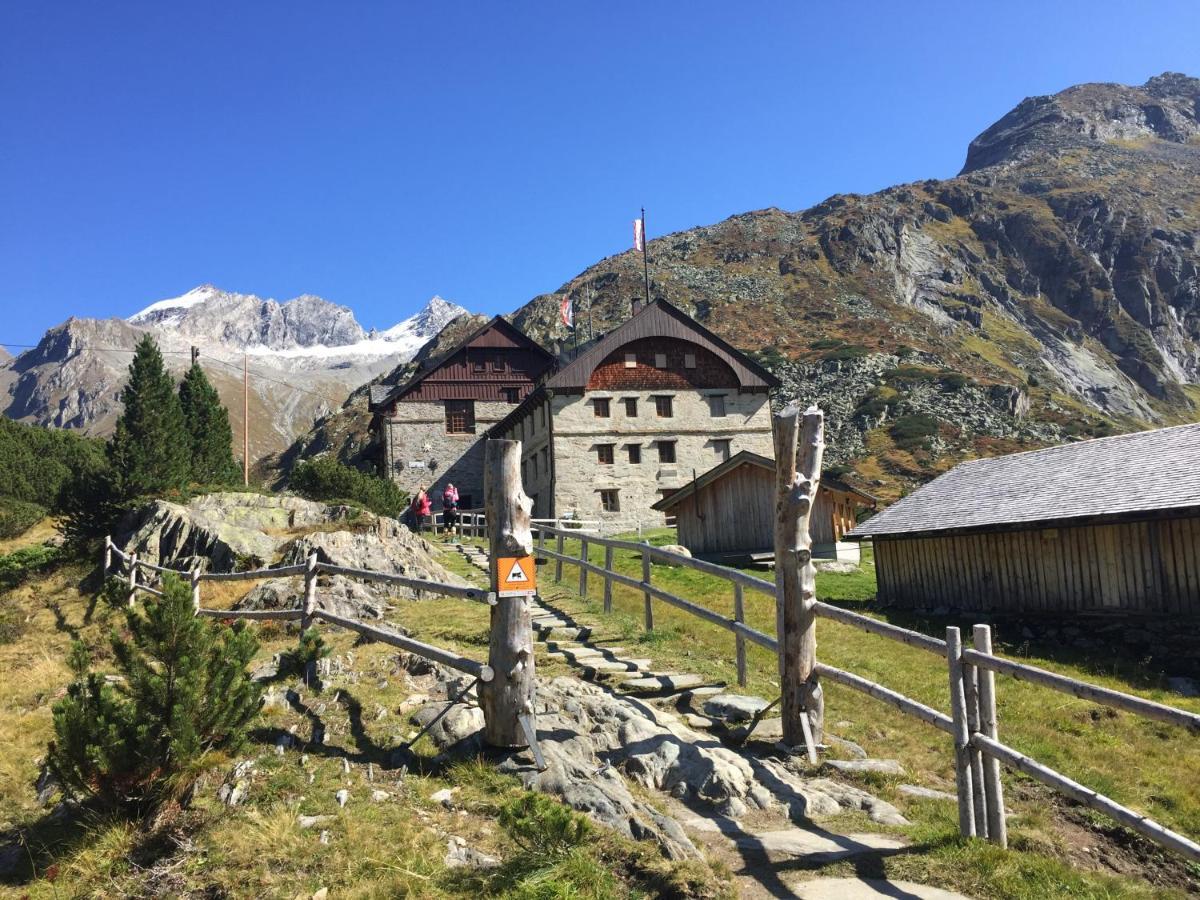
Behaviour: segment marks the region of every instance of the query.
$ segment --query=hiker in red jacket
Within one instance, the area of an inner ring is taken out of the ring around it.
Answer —
[[[413,498],[411,505],[411,509],[416,528],[417,533],[422,533],[424,522],[431,514],[431,501],[426,492],[423,486],[420,486]]]

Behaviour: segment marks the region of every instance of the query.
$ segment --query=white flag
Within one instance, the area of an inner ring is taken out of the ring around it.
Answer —
[[[633,219],[634,241],[634,249],[638,251],[643,251],[645,238],[644,233],[644,224],[642,219]]]

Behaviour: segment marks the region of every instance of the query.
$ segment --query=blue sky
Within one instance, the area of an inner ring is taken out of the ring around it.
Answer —
[[[651,238],[767,205],[799,210],[838,192],[870,192],[898,182],[957,174],[970,139],[1023,98],[1086,81],[1142,82],[1165,69],[1200,74],[1200,9],[1195,2],[815,3],[649,2],[460,3],[172,2],[52,3],[12,0],[0,14],[0,343],[35,343],[44,329],[72,315],[123,315],[202,283],[284,299],[311,292],[352,307],[365,326],[390,327],[437,292],[480,312],[507,312],[630,244],[630,221],[645,204]]]

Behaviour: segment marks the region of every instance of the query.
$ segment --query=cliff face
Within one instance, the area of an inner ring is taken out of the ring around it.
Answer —
[[[650,242],[651,296],[668,298],[740,348],[755,351],[783,377],[791,393],[829,405],[834,461],[853,466],[863,482],[887,497],[970,454],[990,453],[1070,438],[1195,419],[1200,371],[1200,254],[1195,243],[1200,230],[1200,80],[1168,73],[1138,88],[1096,83],[1025,101],[971,143],[964,171],[956,178],[907,184],[867,196],[839,195],[800,213],[768,208]],[[626,319],[630,298],[643,294],[640,256],[629,252],[600,261],[552,294],[535,298],[515,313],[513,322],[544,342],[565,338],[556,312],[562,292],[594,297],[591,318],[598,333]]]

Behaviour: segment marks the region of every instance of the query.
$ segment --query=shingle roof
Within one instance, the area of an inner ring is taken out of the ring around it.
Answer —
[[[1045,449],[964,462],[856,527],[846,537],[899,535],[1028,523],[1046,523],[1072,519],[1135,515],[1200,506],[1200,423],[1072,443]]]
[[[370,386],[369,393],[369,402],[372,407],[382,403],[388,395],[396,386],[392,384],[376,384]]]

